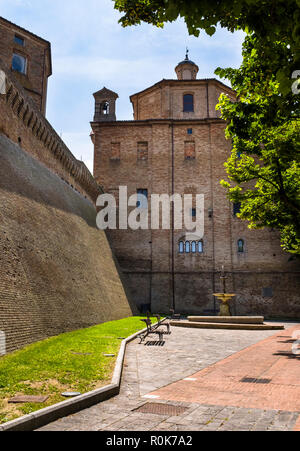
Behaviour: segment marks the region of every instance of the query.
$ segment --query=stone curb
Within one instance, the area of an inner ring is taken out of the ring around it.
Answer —
[[[11,421],[4,424],[0,425],[0,432],[7,431],[32,431],[46,425],[63,417],[68,416],[106,400],[119,394],[125,354],[127,344],[132,341],[141,333],[148,329],[144,329],[122,341],[115,367],[111,383],[110,385],[92,391],[76,397],[45,408]]]

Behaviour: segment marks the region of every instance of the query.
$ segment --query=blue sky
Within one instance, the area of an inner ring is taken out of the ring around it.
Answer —
[[[177,78],[174,69],[178,62],[184,59],[186,46],[190,48],[190,57],[200,68],[198,78],[208,78],[215,77],[214,72],[217,67],[239,67],[241,60],[242,33],[230,33],[226,30],[220,30],[212,37],[201,34],[199,38],[189,36],[182,20],[166,25],[164,29],[158,29],[146,24],[137,27],[123,28],[117,23],[121,15],[113,8],[114,4],[112,0],[0,0],[0,15],[17,24],[50,41],[52,45],[53,73],[49,80],[47,115],[48,119],[76,157],[83,160],[92,171],[93,161],[93,148],[89,137],[90,131],[90,122],[93,117],[94,102],[93,93],[105,86],[119,94],[117,106],[117,120],[132,119],[132,109],[129,96],[148,87],[164,78]]]

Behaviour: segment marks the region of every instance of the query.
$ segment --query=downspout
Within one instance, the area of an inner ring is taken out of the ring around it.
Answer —
[[[172,204],[172,232],[171,230],[172,236],[172,253],[171,251],[172,259],[172,263],[171,261],[172,267],[171,271],[172,273],[172,307],[175,313],[176,311],[176,306],[175,283],[175,238],[174,234],[175,222],[175,206],[173,201]],[[172,166],[172,196],[174,196],[175,192],[175,164],[174,141],[174,124],[172,119],[171,124],[171,144]]]
[[[44,51],[43,68],[42,86],[41,99],[41,105],[40,109],[43,115],[46,116],[46,98],[44,99],[44,82],[45,76],[46,58],[46,48]],[[45,104],[43,105],[43,99],[44,101],[45,99]],[[44,106],[44,108],[42,107]]]

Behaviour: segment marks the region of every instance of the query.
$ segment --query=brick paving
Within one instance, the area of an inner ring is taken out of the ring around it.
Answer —
[[[172,335],[166,338],[165,347],[140,346],[137,341],[132,342],[127,348],[120,395],[76,414],[62,419],[40,429],[42,431],[189,431],[240,431],[285,431],[300,430],[300,356],[292,355],[293,332],[300,329],[300,324],[286,324],[287,330],[274,334],[274,331],[241,331],[188,329],[172,328]],[[164,403],[187,408],[184,412],[177,416],[142,413],[136,410],[147,402]],[[266,384],[243,382],[239,381],[244,378],[272,380]]]

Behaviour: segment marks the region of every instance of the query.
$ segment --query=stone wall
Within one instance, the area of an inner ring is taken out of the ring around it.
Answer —
[[[115,260],[105,234],[96,229],[95,224],[96,211],[92,202],[66,184],[61,178],[6,137],[0,135],[0,314],[0,330],[5,332],[8,352],[20,348],[27,344],[61,333],[109,321],[131,316],[134,309],[130,305],[123,287]],[[25,127],[22,136],[24,140],[28,139]],[[51,153],[46,147],[43,151]],[[1,106],[3,112],[3,100]]]

